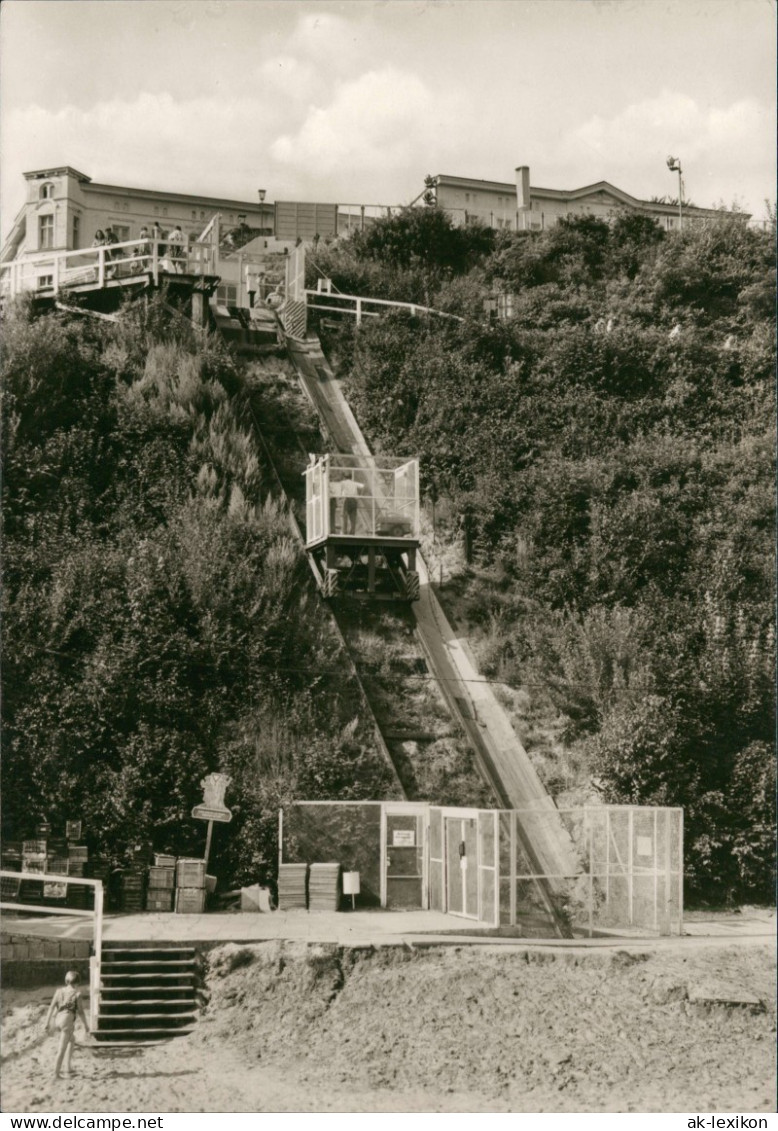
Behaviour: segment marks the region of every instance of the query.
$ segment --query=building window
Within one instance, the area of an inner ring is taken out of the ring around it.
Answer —
[[[191,218],[194,220],[198,219],[197,218],[197,214],[196,210],[192,210],[191,213]]]
[[[42,275],[37,278],[37,289],[49,288],[53,288],[53,275]]]
[[[72,245],[73,249],[78,249],[80,246],[80,216],[74,216],[72,222]]]
[[[228,307],[237,305],[237,285],[223,284],[217,287],[217,302]]]
[[[53,248],[54,244],[54,214],[39,216],[39,249],[43,250]]]
[[[165,205],[162,209],[162,215],[167,217],[168,213],[168,209]]]
[[[53,198],[54,186],[51,182],[41,185],[39,192],[39,199],[43,200]]]
[[[128,242],[131,238],[130,229],[129,225],[123,225],[113,224],[112,226],[113,230],[116,235],[118,243]]]

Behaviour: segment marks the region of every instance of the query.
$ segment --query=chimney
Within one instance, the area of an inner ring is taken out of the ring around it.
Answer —
[[[529,166],[520,166],[515,169],[516,176],[517,210],[529,210],[531,207],[529,172]]]

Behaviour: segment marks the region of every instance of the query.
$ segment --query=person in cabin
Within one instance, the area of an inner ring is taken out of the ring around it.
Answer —
[[[76,1019],[80,1019],[87,1033],[89,1029],[79,991],[80,977],[77,971],[71,970],[65,975],[65,985],[55,990],[45,1022],[45,1031],[48,1032],[53,1018],[60,1035],[54,1070],[54,1078],[60,1078],[60,1071],[64,1062],[64,1076],[69,1077],[72,1073],[71,1064],[75,1041],[74,1035]]]

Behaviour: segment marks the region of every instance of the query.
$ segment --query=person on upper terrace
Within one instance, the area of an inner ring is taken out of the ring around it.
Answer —
[[[180,226],[176,225],[168,237],[168,245],[170,257],[174,270],[178,273],[182,273],[184,269],[185,253],[185,247],[187,240]]]
[[[91,247],[97,247],[104,246],[106,242],[105,234],[102,229],[98,229],[95,233],[95,237],[92,243]]]

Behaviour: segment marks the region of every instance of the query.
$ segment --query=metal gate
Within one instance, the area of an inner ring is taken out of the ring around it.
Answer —
[[[389,908],[419,909],[426,908],[428,900],[426,858],[426,812],[417,805],[398,804],[385,805],[382,811],[381,852],[383,862],[381,904]]]

